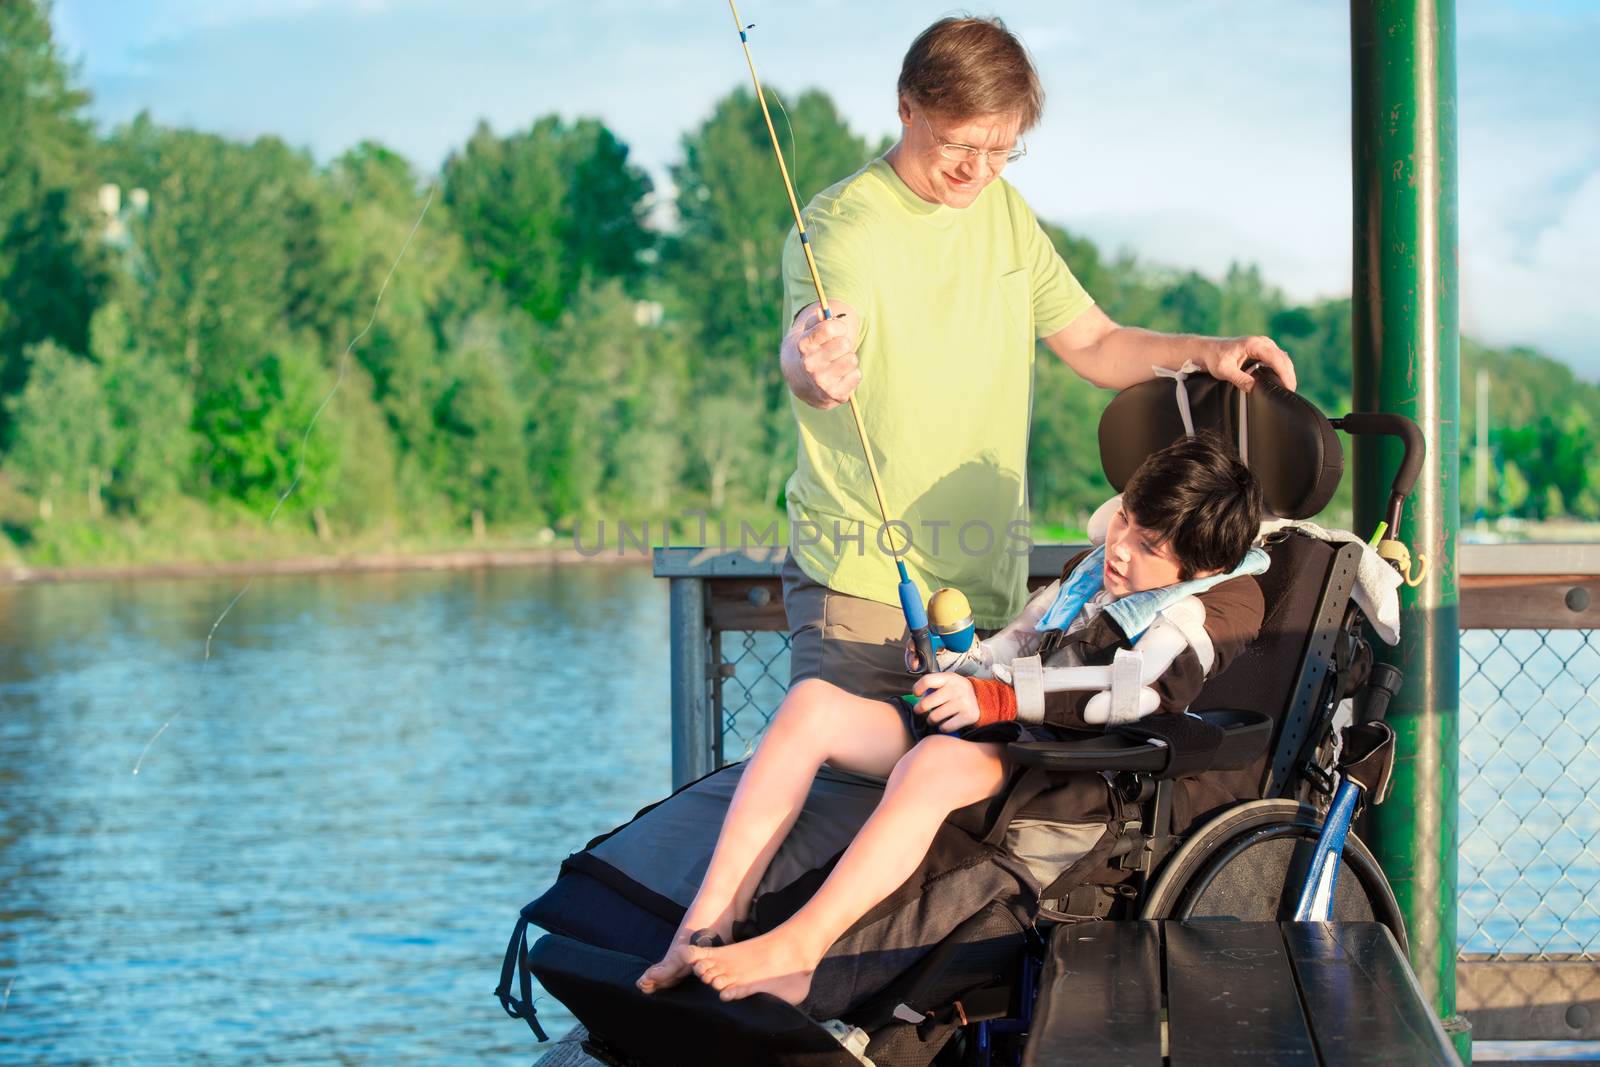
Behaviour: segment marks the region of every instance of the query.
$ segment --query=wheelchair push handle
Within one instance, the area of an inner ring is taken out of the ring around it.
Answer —
[[[1332,421],[1333,426],[1355,436],[1377,435],[1398,437],[1403,441],[1404,453],[1401,464],[1392,484],[1386,518],[1390,538],[1398,536],[1401,508],[1405,499],[1413,489],[1426,455],[1426,441],[1419,426],[1410,418],[1396,414],[1377,412],[1356,412]]]

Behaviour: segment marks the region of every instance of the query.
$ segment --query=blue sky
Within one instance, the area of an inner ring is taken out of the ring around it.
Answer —
[[[561,3],[527,0],[56,0],[53,22],[102,123],[115,124],[147,108],[157,119],[245,138],[270,131],[327,159],[362,138],[383,141],[431,172],[482,117],[503,133],[550,112],[603,117],[663,185],[683,132],[704,120],[714,100],[747,79],[728,9],[719,0]],[[1234,260],[1259,263],[1267,277],[1300,300],[1349,292],[1350,218],[1348,5],[1340,0],[1182,0],[1006,0],[969,11],[1002,15],[1034,52],[1049,96],[1044,123],[1029,137],[1030,157],[1008,173],[1040,215],[1147,259],[1217,273]],[[1457,0],[1463,330],[1492,344],[1533,344],[1600,381],[1600,79],[1588,72],[1600,46],[1600,4],[1570,0]],[[894,83],[903,50],[923,25],[955,10],[936,3],[743,0],[763,80],[786,91],[816,85],[832,95],[856,130],[874,137],[894,132]]]

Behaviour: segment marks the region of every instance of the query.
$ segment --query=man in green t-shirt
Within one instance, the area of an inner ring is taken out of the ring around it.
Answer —
[[[834,318],[823,320],[802,248],[792,231],[783,255],[787,332],[779,355],[799,427],[798,467],[786,487],[792,539],[783,585],[791,639],[792,681],[817,676],[867,696],[909,692],[891,543],[904,547],[907,568],[925,595],[947,584],[966,593],[979,628],[998,627],[1016,615],[1024,599],[1029,547],[1025,472],[1036,338],[1090,383],[1117,390],[1189,362],[1249,389],[1246,362],[1265,361],[1293,389],[1294,367],[1268,337],[1216,338],[1165,334],[1117,325],[1096,306],[1055,250],[1019,193],[998,174],[1026,152],[1020,136],[1038,122],[1044,100],[1038,77],[1022,45],[997,19],[948,18],[923,31],[906,55],[898,84],[901,139],[883,157],[814,197],[805,212],[808,235]],[[836,408],[854,396],[877,461],[891,530],[884,528],[852,418]]]

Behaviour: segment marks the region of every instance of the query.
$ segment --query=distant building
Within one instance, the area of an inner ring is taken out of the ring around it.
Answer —
[[[664,315],[663,305],[657,301],[639,300],[634,303],[634,316],[636,324],[642,327],[657,327],[661,325]]]
[[[97,192],[97,207],[101,217],[101,235],[104,243],[125,251],[132,244],[128,224],[131,218],[144,215],[149,209],[149,193],[143,188],[131,189],[124,204],[120,186],[115,183],[103,183]]]

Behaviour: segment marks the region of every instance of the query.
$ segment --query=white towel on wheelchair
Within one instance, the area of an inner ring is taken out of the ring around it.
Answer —
[[[1399,643],[1400,621],[1398,589],[1402,581],[1400,574],[1364,539],[1349,531],[1326,528],[1306,520],[1272,519],[1262,523],[1261,537],[1287,529],[1293,529],[1313,538],[1329,542],[1346,542],[1360,544],[1362,548],[1353,597],[1366,615],[1379,637],[1391,646]]]

